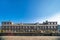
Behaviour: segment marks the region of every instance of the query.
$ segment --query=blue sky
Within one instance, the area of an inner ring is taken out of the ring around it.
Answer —
[[[27,23],[30,23],[30,22],[41,22],[41,21],[49,20],[50,21],[51,20],[51,21],[58,21],[60,23],[59,19],[60,20],[60,0],[0,0],[0,22],[2,22],[2,21],[9,21],[9,20],[14,22],[25,22],[26,23],[27,22]],[[55,18],[55,17],[57,17]],[[56,18],[58,18],[56,19]]]

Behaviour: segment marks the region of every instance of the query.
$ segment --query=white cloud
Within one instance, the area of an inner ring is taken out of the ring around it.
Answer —
[[[50,17],[46,19],[49,21],[57,21],[59,25],[60,23],[60,13],[58,13],[53,15]]]
[[[42,19],[37,20],[37,22],[42,22],[47,20],[50,21],[57,21],[59,25],[60,23],[60,11],[59,13],[55,13],[53,16],[52,13],[50,17],[46,17]]]

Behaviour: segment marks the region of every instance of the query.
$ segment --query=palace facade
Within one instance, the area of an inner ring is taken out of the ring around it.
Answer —
[[[48,21],[41,23],[21,23],[15,24],[9,21],[5,22],[0,23],[2,24],[1,27],[2,33],[57,33],[58,27],[58,26],[57,22],[52,22]]]

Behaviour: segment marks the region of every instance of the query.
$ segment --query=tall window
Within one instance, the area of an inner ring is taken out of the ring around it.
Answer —
[[[48,29],[50,29],[50,26],[48,26]]]
[[[54,26],[51,26],[51,28],[52,30]]]
[[[34,26],[34,30],[35,29],[38,27]]]
[[[55,30],[57,27],[58,26],[54,26]]]
[[[37,30],[40,30],[40,26],[37,26]]]
[[[26,28],[27,30],[27,25]]]

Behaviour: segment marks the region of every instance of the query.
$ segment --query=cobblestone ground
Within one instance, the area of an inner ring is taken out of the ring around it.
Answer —
[[[2,40],[60,40],[60,36],[0,36],[1,37],[4,38]],[[1,39],[0,40],[1,40]]]

